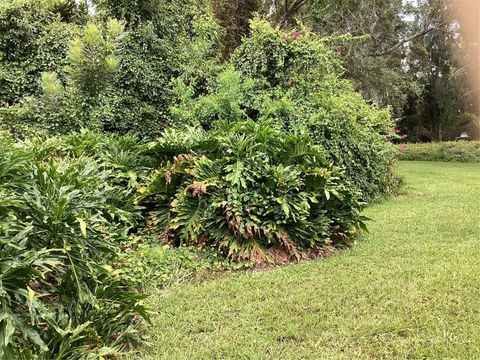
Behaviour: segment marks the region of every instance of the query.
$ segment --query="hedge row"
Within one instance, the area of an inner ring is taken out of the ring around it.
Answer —
[[[480,162],[480,141],[452,141],[448,142],[400,145],[400,151],[399,160],[405,160],[430,161],[461,162],[469,162],[471,163]]]

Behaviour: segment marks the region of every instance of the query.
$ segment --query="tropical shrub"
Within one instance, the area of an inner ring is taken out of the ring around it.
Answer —
[[[341,78],[343,70],[339,56],[332,47],[337,38],[319,38],[305,29],[286,33],[272,27],[264,21],[256,20],[251,23],[252,35],[244,40],[234,53],[226,69],[210,82],[206,92],[199,93],[189,84],[181,79],[177,82],[178,95],[176,104],[172,108],[172,114],[176,124],[199,124],[205,129],[211,128],[215,121],[226,119],[232,122],[248,118],[258,121],[268,120],[288,131],[309,133],[313,141],[325,149],[327,158],[339,166],[343,166],[347,175],[362,193],[365,198],[372,198],[383,192],[390,192],[395,186],[396,181],[392,173],[396,151],[389,141],[392,131],[393,124],[389,109],[381,110],[365,101],[354,89],[351,83]]]
[[[83,152],[78,157],[53,151],[59,145],[54,141],[32,144],[14,145],[3,133],[0,140],[0,359],[61,359],[96,358],[112,354],[135,340],[135,330],[141,317],[149,319],[142,302],[145,296],[137,292],[130,281],[114,268],[122,242],[128,242],[129,234],[141,221],[140,209],[118,198],[128,197],[129,190],[117,185],[122,178],[114,169],[113,161],[107,165],[98,160],[86,157]]]
[[[399,145],[400,149],[399,160],[432,161],[459,162],[472,162],[470,163],[480,162],[480,141],[453,141],[451,142],[445,142],[409,144],[405,144]]]
[[[227,121],[217,123],[213,131],[207,132],[197,128],[186,131],[169,130],[157,141],[151,144],[150,152],[160,164],[145,187],[140,192],[139,200],[145,206],[153,210],[151,214],[166,239],[178,244],[212,247],[234,259],[247,259],[257,262],[287,260],[293,258],[301,258],[309,250],[315,250],[332,243],[344,243],[360,228],[364,226],[359,213],[362,207],[359,197],[341,171],[326,160],[326,152],[319,146],[314,144],[308,135],[293,135],[280,130],[271,122],[246,120],[232,123]]]

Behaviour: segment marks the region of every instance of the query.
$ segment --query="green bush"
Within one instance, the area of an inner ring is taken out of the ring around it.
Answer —
[[[68,66],[63,67],[64,75],[63,83],[59,72],[44,72],[41,77],[40,84],[42,92],[36,96],[25,97],[15,106],[6,107],[0,110],[0,123],[13,131],[27,133],[31,130],[54,134],[63,134],[84,128],[95,130],[102,130],[107,127],[110,110],[110,95],[114,73],[118,66],[118,59],[116,55],[121,39],[124,34],[122,24],[115,20],[110,20],[104,25],[89,23],[78,31],[78,36],[71,40],[68,52]]]
[[[140,317],[149,318],[141,301],[146,297],[135,290],[133,284],[115,268],[121,243],[129,241],[129,232],[142,223],[140,209],[132,204],[134,194],[126,184],[128,176],[123,175],[127,169],[114,161],[106,162],[87,157],[88,146],[74,155],[58,138],[47,141],[34,141],[29,144],[13,144],[4,133],[0,139],[0,359],[73,359],[84,358],[87,352],[92,359],[114,353],[136,339],[135,331]],[[74,136],[67,139],[67,144],[76,142]],[[86,144],[89,137],[86,133],[81,143]]]
[[[84,128],[91,130],[123,133],[135,133],[152,138],[171,125],[169,109],[174,97],[172,90],[172,79],[181,76],[193,82],[196,78],[211,77],[217,66],[217,25],[208,9],[190,0],[170,2],[152,0],[139,2],[127,1],[123,4],[113,1],[99,1],[97,15],[85,19],[85,27],[60,21],[48,6],[41,4],[46,7],[40,17],[42,21],[34,22],[36,33],[43,42],[38,55],[48,57],[48,67],[37,63],[33,45],[30,52],[24,51],[15,58],[8,57],[2,58],[2,34],[0,34],[0,74],[5,73],[5,77],[0,77],[0,126],[18,134],[26,134],[39,131],[49,134],[64,134]],[[10,0],[5,12],[5,28],[12,26],[11,22],[19,21],[26,27],[33,11],[33,0]],[[11,40],[7,32],[4,38],[6,54],[22,52],[11,48],[10,43],[21,44],[36,41],[32,33],[32,39],[22,39],[18,33],[12,33],[17,37]],[[25,77],[17,72],[24,71],[19,60],[36,64],[34,68],[25,69]],[[201,89],[203,84],[197,82],[196,87]],[[56,31],[53,35],[48,32],[50,28]],[[112,14],[122,20],[111,19]],[[12,80],[23,82],[17,86]],[[25,11],[17,14],[12,9]],[[2,90],[7,93],[2,101]],[[54,40],[59,42],[48,48]],[[2,12],[0,7],[0,31]],[[16,73],[9,75],[8,70]]]
[[[166,236],[151,231],[155,226],[155,216],[146,216],[146,209],[136,204],[138,185],[147,181],[153,168],[159,165],[160,158],[152,156],[152,149],[133,136],[108,135],[85,131],[66,136],[48,137],[33,137],[27,140],[14,142],[8,133],[0,133],[0,359],[76,359],[88,357],[94,359],[116,354],[124,348],[140,340],[137,335],[141,317],[148,319],[148,314],[141,301],[146,297],[139,292],[163,287],[199,273],[247,268],[252,265],[248,262],[232,262],[216,251],[194,247],[174,246]],[[175,138],[186,146],[194,145],[183,141]]]
[[[453,141],[451,142],[425,143],[419,144],[411,144],[399,145],[400,149],[399,160],[432,161],[459,162],[472,162],[470,163],[480,162],[480,141]]]
[[[66,57],[69,41],[75,36],[80,24],[85,23],[87,14],[84,6],[73,0],[56,0],[48,1],[26,0],[1,0],[0,5],[0,105],[7,104],[12,105],[19,102],[24,96],[39,94],[41,90],[38,82],[42,72],[47,71],[63,72],[62,68],[66,65]]]
[[[201,1],[183,0],[172,1],[154,0],[100,0],[98,4],[99,13],[107,17],[112,16],[126,22],[127,33],[123,40],[119,57],[119,67],[114,79],[114,88],[109,94],[109,102],[108,113],[104,115],[107,120],[104,129],[121,133],[133,132],[145,136],[156,137],[171,124],[169,107],[175,97],[172,91],[172,79],[187,73],[207,71],[210,58],[215,58],[216,54],[212,49],[216,43],[217,25],[209,11],[209,7]]]
[[[212,247],[235,259],[247,259],[257,262],[287,260],[291,258],[300,258],[308,251],[333,243],[343,243],[360,228],[364,226],[359,213],[362,207],[359,197],[341,171],[326,160],[326,153],[320,146],[314,145],[308,135],[293,135],[277,129],[271,122],[236,121],[235,123],[219,122],[213,130],[206,133],[201,130],[179,131],[169,130],[157,141],[152,144],[150,152],[160,164],[145,187],[141,190],[139,198],[146,207],[153,208],[152,215],[165,238],[181,244]]]
[[[215,79],[207,79],[206,91],[200,93],[190,84],[182,79],[177,82],[177,104],[171,108],[175,124],[182,125],[186,124],[199,125],[208,130],[219,120],[235,121],[249,118],[255,121],[271,121],[283,129],[299,133],[308,132],[316,144],[321,145],[327,152],[328,159],[345,168],[346,174],[362,193],[365,198],[373,198],[381,193],[393,191],[397,181],[392,173],[395,161],[396,148],[388,142],[393,133],[393,123],[389,109],[380,109],[366,102],[359,93],[355,91],[352,84],[342,78],[343,69],[339,57],[331,48],[332,39],[322,39],[304,29],[287,33],[271,27],[264,21],[254,20],[251,25],[252,34],[237,49],[223,72]]]

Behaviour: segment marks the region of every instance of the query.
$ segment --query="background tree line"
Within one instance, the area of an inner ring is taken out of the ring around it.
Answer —
[[[456,129],[478,117],[473,103],[480,93],[465,86],[466,70],[460,60],[472,55],[460,36],[458,23],[449,11],[449,5],[440,0],[360,0],[172,0],[91,0],[87,1],[55,0],[40,2],[29,0],[7,0],[0,5],[0,97],[2,122],[11,125],[42,124],[49,130],[65,131],[69,128],[85,126],[124,133],[129,131],[155,135],[171,124],[170,106],[175,102],[174,79],[180,76],[190,76],[198,91],[208,87],[208,79],[227,61],[249,31],[249,21],[257,15],[284,29],[294,29],[303,24],[322,37],[335,37],[334,47],[341,57],[345,68],[344,77],[351,80],[364,97],[382,107],[390,106],[399,129],[413,141],[427,138],[440,140],[458,133]],[[108,19],[117,19],[119,23],[107,25]],[[88,22],[96,25],[83,30]],[[41,115],[31,109],[44,109]]]

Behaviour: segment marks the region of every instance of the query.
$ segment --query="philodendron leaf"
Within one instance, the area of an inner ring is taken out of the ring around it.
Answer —
[[[85,237],[86,239],[87,235],[87,230],[86,232],[87,227],[86,223],[83,219],[79,218],[76,218],[79,223],[81,232],[84,238]]]

